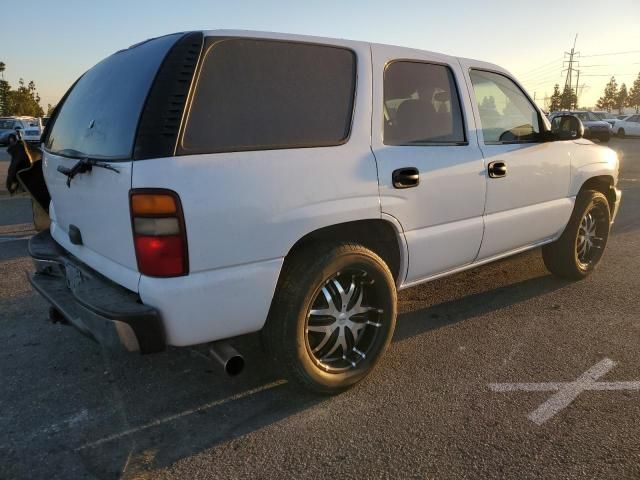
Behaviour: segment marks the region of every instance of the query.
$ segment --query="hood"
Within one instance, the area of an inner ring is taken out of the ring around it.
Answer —
[[[608,122],[604,121],[582,121],[582,122],[584,126],[595,127],[604,127],[608,128],[610,124]]]

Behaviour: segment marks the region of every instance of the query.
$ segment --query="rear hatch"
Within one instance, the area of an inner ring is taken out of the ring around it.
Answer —
[[[114,281],[137,292],[139,278],[129,210],[129,196],[134,158],[140,135],[139,128],[142,114],[161,67],[176,43],[185,34],[175,34],[150,40],[118,52],[102,61],[84,74],[69,91],[47,130],[43,143],[44,177],[52,199],[50,213],[52,221],[51,230],[53,238],[77,258]],[[82,159],[87,159],[94,164],[89,171],[78,174],[70,178],[59,170],[71,169]]]

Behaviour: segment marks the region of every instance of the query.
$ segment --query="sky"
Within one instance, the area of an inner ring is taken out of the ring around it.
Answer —
[[[224,28],[272,31],[343,38],[399,45],[488,61],[510,70],[543,108],[544,97],[552,94],[555,82],[564,85],[563,64],[564,52],[570,51],[577,33],[576,51],[580,51],[580,105],[594,105],[610,76],[615,74],[618,83],[626,82],[629,88],[640,71],[640,0],[519,1],[453,0],[442,1],[368,0],[306,0],[243,1],[193,0],[180,2],[165,0],[110,0],[102,2],[71,0],[29,0],[28,16],[17,12],[10,21],[5,20],[0,23],[0,60],[6,63],[5,77],[15,88],[19,78],[35,81],[45,111],[48,104],[55,104],[77,77],[109,54],[145,39],[177,31]]]

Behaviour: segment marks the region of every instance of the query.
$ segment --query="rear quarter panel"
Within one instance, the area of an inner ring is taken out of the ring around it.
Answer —
[[[357,79],[356,96],[350,137],[344,145],[330,147],[203,154],[135,161],[132,170],[132,188],[163,188],[175,191],[180,197],[184,213],[189,254],[189,276],[169,279],[141,277],[139,291],[143,302],[159,309],[163,317],[169,344],[180,346],[206,342],[260,330],[265,322],[284,258],[295,243],[306,234],[323,227],[350,221],[381,217],[376,163],[370,147],[372,73],[369,45],[343,42],[357,54]]]
[[[367,45],[344,43],[357,53],[357,90],[351,134],[345,145],[331,147],[271,150],[193,155],[138,161],[133,166],[132,188],[166,188],[177,192],[181,199],[185,217],[189,249],[190,273],[283,257],[298,239],[317,228],[353,220],[380,217],[376,163],[370,148],[371,102],[371,77],[370,52]]]

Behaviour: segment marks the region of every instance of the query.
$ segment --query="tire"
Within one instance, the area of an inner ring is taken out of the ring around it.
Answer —
[[[542,247],[542,254],[545,265],[550,272],[557,276],[573,280],[580,280],[587,277],[596,267],[601,259],[608,240],[610,224],[610,210],[606,196],[599,191],[585,190],[578,194],[571,217],[564,231],[558,240]]]
[[[618,131],[618,137],[623,138],[624,138],[626,133],[624,129],[622,128],[621,127]]]
[[[17,137],[14,135],[9,135],[7,139],[7,144],[10,145],[12,141],[13,140],[17,140]]]
[[[285,263],[263,333],[266,350],[288,378],[313,391],[324,394],[335,394],[348,389],[366,377],[377,364],[390,343],[395,328],[397,299],[394,279],[386,263],[372,251],[360,245],[348,243],[323,246],[296,251]]]

